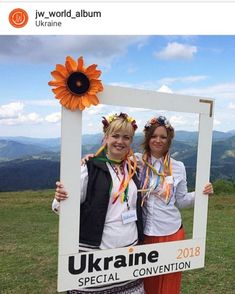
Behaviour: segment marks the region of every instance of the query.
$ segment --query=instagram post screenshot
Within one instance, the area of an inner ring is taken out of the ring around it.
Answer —
[[[0,13],[0,232],[0,286],[0,293],[91,294],[161,294],[234,293],[234,257],[235,169],[235,66],[234,1],[222,2],[134,1],[80,1],[76,2],[32,1],[3,1]]]

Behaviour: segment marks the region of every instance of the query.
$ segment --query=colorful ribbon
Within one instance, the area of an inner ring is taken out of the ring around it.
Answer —
[[[129,153],[126,155],[124,159],[119,161],[108,158],[105,151],[107,146],[103,145],[96,153],[94,158],[92,159],[110,163],[111,164],[118,164],[122,165],[123,171],[123,177],[120,184],[118,191],[114,193],[113,200],[113,205],[116,201],[120,197],[122,203],[124,202],[128,202],[128,193],[129,183],[134,175],[136,171],[137,165],[137,161],[132,149],[130,149]],[[125,169],[126,163],[128,172],[127,178],[126,179]],[[110,191],[112,190],[111,188]]]
[[[169,183],[166,181],[166,177],[171,176],[172,176],[172,166],[169,153],[168,153],[164,156],[163,160],[163,164],[161,164],[159,170],[157,171],[154,166],[155,165],[150,163],[150,156],[147,155],[149,154],[144,154],[142,159],[143,163],[143,170],[141,180],[141,186],[142,188],[138,191],[142,192],[142,204],[143,206],[145,200],[150,196],[150,194],[160,186],[164,187],[164,189],[161,194],[165,199],[165,201],[168,205],[170,198],[170,196],[172,192],[173,185]]]

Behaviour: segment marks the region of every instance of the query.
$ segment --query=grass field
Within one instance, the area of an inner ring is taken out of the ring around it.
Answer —
[[[0,230],[0,293],[9,294],[14,293],[23,294],[27,294],[31,293],[36,294],[49,294],[56,293],[57,249],[58,217],[51,212],[51,200],[54,194],[52,190],[45,191],[28,191],[22,192],[0,193],[0,219],[1,223]],[[235,256],[235,252],[234,248],[235,238],[234,230],[235,226],[235,195],[230,195],[226,196],[216,196],[211,199],[209,204],[208,227],[206,258],[206,265],[204,269],[188,271],[184,273],[183,278],[182,293],[185,294],[230,294],[235,293],[235,284],[234,280],[235,272],[234,266]],[[188,236],[191,236],[192,228],[192,210],[185,210],[183,213],[184,223]]]

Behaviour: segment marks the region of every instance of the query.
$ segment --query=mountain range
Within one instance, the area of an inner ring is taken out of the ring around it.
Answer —
[[[11,191],[31,189],[35,189],[54,188],[55,182],[59,177],[60,145],[60,138],[40,138],[18,137],[0,137],[0,191]],[[211,164],[211,181],[221,178],[231,180],[235,180],[235,131],[225,132],[213,131],[213,138]],[[186,167],[188,182],[189,186],[193,187],[195,183],[195,174],[197,155],[197,146],[198,132],[176,131],[176,135],[171,150],[172,158],[183,161]],[[95,153],[100,146],[102,141],[102,134],[95,134],[83,135],[82,140],[82,155],[90,153]],[[137,133],[133,142],[133,149],[141,153],[141,144],[143,140],[142,134]]]

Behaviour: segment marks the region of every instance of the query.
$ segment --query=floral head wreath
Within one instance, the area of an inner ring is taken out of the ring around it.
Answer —
[[[145,130],[147,130],[152,126],[156,124],[160,124],[158,125],[163,126],[168,129],[172,129],[173,131],[173,128],[170,123],[165,116],[158,116],[160,117],[155,117],[148,121],[145,126],[144,129]]]
[[[102,121],[103,125],[103,129],[105,133],[110,124],[111,123],[119,118],[122,118],[128,122],[131,123],[132,126],[134,130],[135,131],[138,127],[134,118],[130,117],[125,113],[122,113],[122,111],[119,115],[117,114],[112,114],[105,117],[101,117],[104,119]]]

